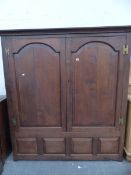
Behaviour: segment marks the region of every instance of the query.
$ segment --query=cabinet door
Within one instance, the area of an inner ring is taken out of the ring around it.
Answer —
[[[48,142],[48,145],[58,142],[59,143],[57,138],[59,133],[65,130],[66,124],[66,95],[65,68],[65,42],[64,38],[37,36],[32,37],[26,36],[28,37],[14,37],[8,38],[7,44],[11,52],[8,58],[9,68],[8,72],[10,80],[9,91],[11,91],[10,97],[12,102],[10,105],[12,109],[11,110],[13,114],[10,115],[11,125],[14,126],[13,130],[15,130],[15,137],[12,138],[16,140],[14,142],[16,154],[28,154],[26,155],[44,153],[44,147],[46,147],[45,138],[52,137],[55,135],[56,139],[52,139],[52,142]],[[60,151],[64,154],[63,150],[64,137],[60,146]],[[56,149],[52,147],[52,153]]]
[[[121,138],[123,131],[123,127],[119,125],[120,117],[122,116],[123,104],[123,98],[127,98],[122,96],[126,89],[124,89],[125,75],[125,71],[128,71],[128,68],[126,58],[122,52],[123,46],[126,42],[126,37],[124,36],[107,35],[101,36],[96,34],[96,36],[89,35],[79,36],[73,36],[67,40],[68,54],[68,58],[71,65],[68,68],[69,72],[68,77],[69,84],[68,82],[68,108],[67,115],[69,123],[68,124],[68,131],[76,131],[78,134],[78,139],[74,143],[79,145],[79,147],[82,147],[84,142],[82,142],[80,136],[80,132],[86,132],[88,137],[89,138],[92,138],[92,152],[89,152],[95,155],[98,154],[108,155],[111,154],[119,154],[121,149],[119,146],[123,143],[123,139]],[[87,143],[85,137],[85,142],[88,146],[89,139],[88,139]],[[127,78],[126,83],[127,85]]]

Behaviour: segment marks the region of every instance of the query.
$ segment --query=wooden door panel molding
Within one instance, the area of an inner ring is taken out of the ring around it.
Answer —
[[[111,137],[105,137],[101,138],[97,137],[89,138],[90,137],[86,138],[82,138],[76,137],[78,138],[72,138],[72,153],[70,154],[93,154],[91,155],[96,156],[102,154],[119,154],[119,145],[120,141],[119,137],[109,138]]]
[[[82,125],[85,129],[88,127],[95,127],[99,126],[103,127],[105,126],[109,127],[110,126],[117,127],[118,125],[119,116],[121,115],[122,87],[123,86],[122,81],[122,75],[121,73],[123,69],[123,63],[122,46],[125,42],[125,36],[116,36],[118,37],[104,38],[92,38],[94,37],[88,38],[77,38],[79,37],[73,38],[69,41],[70,47],[68,51],[69,52],[68,57],[70,57],[70,61],[72,65],[70,71],[70,80],[72,84],[70,88],[72,92],[72,97],[73,98],[69,97],[68,101],[71,101],[72,106],[68,109],[70,112],[70,121],[71,121],[68,125],[68,129],[72,128],[74,130],[79,127],[82,132]]]
[[[72,138],[72,154],[92,154],[92,139],[90,138]]]
[[[17,125],[19,121],[19,126],[25,126],[29,127],[32,126],[36,126],[61,127],[65,128],[65,105],[66,94],[64,89],[60,89],[65,85],[64,78],[65,70],[64,51],[65,47],[62,45],[64,44],[63,39],[57,39],[57,46],[59,43],[59,51],[57,52],[53,47],[46,44],[47,38],[43,43],[34,41],[28,43],[23,41],[21,47],[13,53],[13,60],[12,58],[9,60],[10,64],[13,68],[11,69],[15,70],[14,75],[16,80],[17,96],[16,101],[17,99],[19,104],[18,108],[19,118],[17,116]],[[14,41],[16,42],[12,41],[12,47],[17,45],[17,43],[22,43],[18,40]]]
[[[123,47],[123,43],[122,42],[118,42],[115,40],[123,40],[123,38],[126,38],[126,34],[122,34],[118,36],[114,35],[110,36],[106,35],[108,36],[105,35],[104,37],[102,37],[100,35],[96,37],[97,36],[92,36],[90,37],[86,35],[82,37],[83,36],[79,37],[75,36],[76,37],[72,37],[72,40],[75,41],[71,43],[71,51],[73,52],[77,52],[80,48],[89,43],[97,42],[98,43],[102,43],[107,45],[116,51],[119,50],[120,46],[121,48]]]
[[[19,41],[17,37],[16,38],[14,37],[10,37],[10,38],[12,42],[12,51],[13,53],[17,53],[21,50],[28,45],[33,44],[42,44],[46,45],[50,47],[56,52],[60,52],[60,44],[58,40],[58,38],[54,37],[47,37],[41,36],[43,37],[39,37],[35,36],[37,37],[31,37],[33,38],[28,37],[24,38],[26,37],[19,37]],[[15,44],[17,41],[17,45]],[[62,39],[61,37],[60,40]]]
[[[62,126],[61,119],[61,98],[59,93],[60,91],[61,86],[60,84],[61,80],[60,73],[61,75],[60,60],[61,59],[59,54],[54,53],[54,51],[47,46],[39,44],[33,44],[33,46],[29,45],[23,48],[23,52],[19,52],[19,54],[15,55],[14,56],[16,74],[17,86],[18,87],[17,91],[19,95],[20,125],[21,126]],[[51,71],[51,75],[49,77],[49,75]],[[48,58],[48,60],[45,59]],[[51,65],[50,67],[48,66]],[[33,108],[31,107],[34,106]],[[50,122],[49,120],[50,117]]]
[[[65,149],[66,151],[65,146],[65,139],[63,138],[45,138],[44,140],[45,150],[45,154],[65,154]]]
[[[82,126],[80,125],[99,126],[114,126],[115,122],[115,117],[114,119],[115,111],[115,98],[116,94],[117,76],[117,67],[119,58],[118,55],[118,50],[116,54],[113,50],[108,47],[105,47],[105,45],[100,43],[93,42],[83,46],[76,53],[72,55],[72,68],[74,72],[73,73],[73,114],[74,112],[73,121],[73,126],[77,125]],[[85,120],[89,118],[86,115],[87,113],[89,117],[90,116],[89,120]],[[75,60],[79,57],[79,61]],[[82,53],[82,50],[84,50],[84,53]],[[81,115],[80,120],[79,119],[79,115],[80,117]],[[96,115],[98,116],[100,117],[96,117]],[[86,57],[83,56],[86,55]]]
[[[21,154],[28,155],[33,155],[40,156],[38,155],[50,156],[48,155],[55,156],[65,156],[66,159],[66,156],[71,159],[71,157],[76,155],[87,156],[89,155],[96,156],[96,157],[102,154],[104,155],[108,154],[109,155],[114,155],[119,154],[119,145],[120,141],[119,137],[113,137],[115,138],[109,137],[79,137],[79,134],[77,137],[71,138],[70,139],[69,145],[66,144],[67,140],[67,139],[61,137],[57,138],[56,137],[52,138],[52,137],[47,138],[43,137],[39,137],[39,139],[36,137],[18,137],[16,140],[16,150],[17,150],[15,155],[23,155]],[[72,149],[70,151],[68,155],[67,149],[69,149],[68,146]]]
[[[35,138],[18,138],[16,141],[17,153],[20,154],[37,154],[37,142]]]
[[[103,154],[118,154],[119,152],[119,138],[100,138],[100,153]]]
[[[26,49],[24,48],[34,45],[43,45],[50,48],[51,50],[57,53],[61,53],[60,52],[55,50],[56,49],[51,46],[43,42],[31,42],[33,43],[28,43],[24,45],[20,48],[16,50],[14,50],[16,51],[12,53],[15,54],[20,54],[18,53],[24,50],[22,49]]]
[[[55,154],[63,154],[64,156],[65,152],[65,139],[63,138],[46,138],[38,137],[40,138],[36,137],[37,138],[33,137],[20,137],[16,139],[16,155],[19,154],[26,154],[43,155],[43,154],[45,155],[52,154],[50,155]]]
[[[71,51],[72,53],[76,53],[79,51],[85,46],[88,45],[89,46],[89,44],[98,43],[98,44],[103,44],[104,46],[106,45],[106,46],[109,46],[111,49],[114,50],[114,52],[119,52],[119,50],[116,49],[116,48],[111,45],[112,45],[104,41],[97,41],[97,40],[87,42],[83,43],[83,44],[76,48],[76,47],[74,49],[72,49],[72,51]],[[75,49],[75,50],[74,50]]]

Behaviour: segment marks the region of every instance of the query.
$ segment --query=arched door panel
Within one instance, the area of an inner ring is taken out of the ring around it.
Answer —
[[[115,122],[115,104],[116,96],[117,80],[117,76],[119,56],[118,51],[113,50],[109,45],[103,43],[97,42],[91,42],[93,43],[88,43],[80,48],[77,52],[72,52],[72,68],[73,74],[72,72],[73,86],[73,126],[114,126]]]
[[[49,38],[39,39],[34,37],[34,39],[24,38],[19,39],[15,40],[14,38],[11,40],[12,44],[12,59],[10,59],[10,67],[15,71],[12,73],[15,78],[15,84],[16,92],[15,90],[17,105],[16,115],[17,117],[17,125],[20,127],[37,127],[48,128],[52,127],[59,128],[65,128],[66,126],[65,122],[66,118],[65,114],[66,106],[65,107],[66,101],[66,95],[65,90],[61,87],[65,85],[66,81],[65,80],[65,57],[64,50],[65,48],[63,39]]]

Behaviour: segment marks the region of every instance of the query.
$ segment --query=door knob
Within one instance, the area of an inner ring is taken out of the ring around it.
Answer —
[[[79,60],[79,58],[76,58],[77,63]]]

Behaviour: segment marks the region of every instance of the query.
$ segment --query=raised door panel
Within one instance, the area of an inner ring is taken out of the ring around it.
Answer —
[[[92,138],[80,138],[79,136],[76,138],[72,138],[71,145],[71,157],[76,159],[80,159],[84,160],[89,159],[93,160],[102,159],[118,159],[119,156],[120,158],[119,148],[120,142],[120,138],[118,137],[96,137],[92,136]]]
[[[14,72],[12,73],[15,78],[16,88],[17,92],[16,99],[18,105],[17,110],[17,121],[20,127],[65,127],[65,99],[66,94],[62,88],[64,86],[65,80],[64,78],[65,74],[64,70],[65,68],[65,63],[64,50],[63,39],[50,38],[48,39],[38,39],[34,38],[34,40],[24,39],[16,40],[12,38],[12,45],[13,54],[10,63]],[[50,42],[52,39],[52,45]],[[56,47],[54,46],[56,42]]]
[[[116,93],[117,77],[118,53],[114,51],[111,47],[102,43],[94,42],[85,45],[79,49],[76,53],[72,54],[73,74],[73,115],[73,126],[98,126],[96,125],[110,126],[114,125],[115,117],[115,103]]]
[[[92,154],[92,139],[90,138],[72,138],[72,154]]]
[[[18,155],[19,154],[37,154],[37,142],[35,138],[19,138],[16,140],[16,145]]]
[[[65,154],[65,140],[62,138],[45,138],[44,140],[45,150],[45,154]]]
[[[19,53],[14,55],[15,61],[15,65],[16,75],[18,82],[19,93],[20,111],[20,122],[21,126],[60,126],[61,124],[61,120],[60,87],[60,60],[59,53],[54,52],[49,46],[46,46],[42,44],[32,44],[27,46],[23,49]]]
[[[34,137],[23,137],[17,138],[16,136],[16,147],[17,155],[34,156],[32,155],[37,156],[46,157],[51,156],[55,157],[60,156],[64,157],[66,152],[65,145],[66,145],[65,140],[64,138],[50,138]]]
[[[119,138],[100,138],[100,153],[103,154],[118,154],[119,152],[119,146],[120,142]]]

